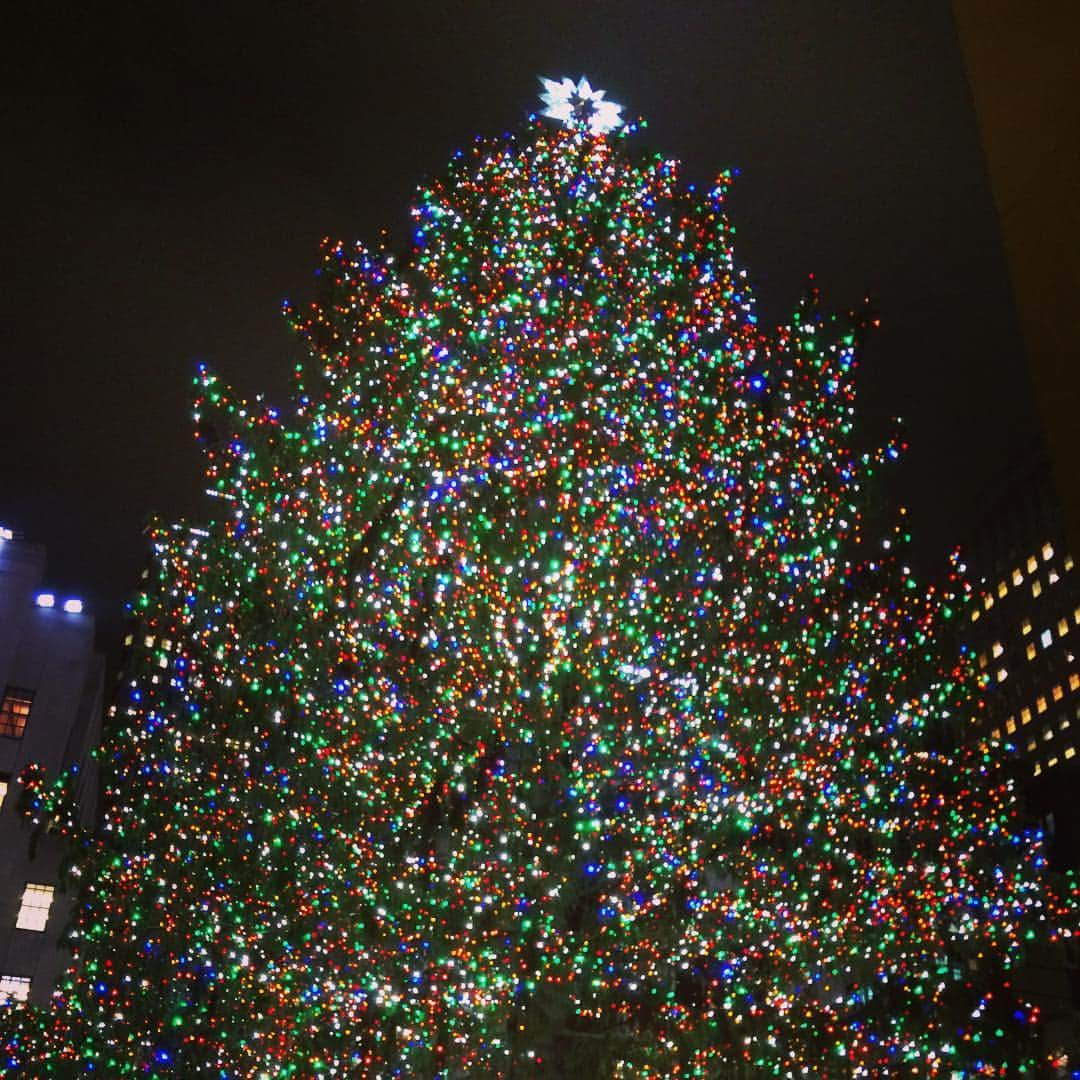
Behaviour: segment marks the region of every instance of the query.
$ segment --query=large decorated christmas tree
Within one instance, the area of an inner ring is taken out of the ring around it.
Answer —
[[[204,530],[158,529],[151,573],[137,602],[139,653],[101,758],[107,777],[103,835],[83,845],[73,967],[47,1015],[10,1014],[9,1068],[40,1077],[1002,1076],[1037,1070],[1036,1020],[1009,985],[1025,939],[1050,933],[1067,914],[1045,889],[1039,836],[1024,830],[1001,748],[961,737],[981,708],[979,683],[951,631],[964,586],[928,591],[906,570],[903,514],[880,511],[876,473],[899,449],[855,450],[853,376],[862,320],[825,317],[812,290],[777,333],[761,329],[722,205],[728,176],[701,193],[680,183],[675,162],[639,149],[640,133],[586,83],[547,82],[546,111],[517,136],[477,142],[419,194],[407,254],[327,245],[319,303],[290,317],[306,344],[292,405],[282,412],[239,398],[207,369],[197,375],[197,426],[220,515]],[[61,788],[32,793],[38,821],[60,821]]]

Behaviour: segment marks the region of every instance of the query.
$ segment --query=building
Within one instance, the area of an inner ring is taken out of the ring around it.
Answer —
[[[47,1002],[68,958],[61,941],[71,913],[72,898],[61,890],[61,868],[70,850],[65,840],[44,834],[31,852],[30,828],[18,808],[18,776],[31,762],[41,764],[50,780],[72,766],[79,766],[78,798],[82,825],[91,829],[96,818],[97,778],[91,754],[100,737],[105,662],[94,648],[94,621],[77,598],[60,596],[44,589],[45,555],[43,547],[18,539],[10,529],[0,529],[0,856],[0,993],[40,1004]]]
[[[1077,192],[1080,188],[1080,71],[1075,46],[1080,32],[1080,6],[1073,0],[1045,0],[1033,5],[1008,0],[953,0],[953,11],[999,221],[1030,370],[1071,550],[1080,556],[1080,471],[1076,467],[1076,419],[1080,412],[1080,308],[1075,301],[1080,287],[1080,216],[1077,212]]]
[[[1080,806],[1075,795],[1080,783],[1080,576],[1066,547],[1065,528],[1052,481],[1050,463],[1041,451],[1033,451],[983,504],[985,508],[966,555],[976,581],[976,601],[964,634],[987,681],[986,715],[973,721],[977,736],[989,735],[1010,747],[1023,806],[1045,835],[1048,861],[1052,871],[1062,872],[1080,867]],[[1048,1046],[1059,1063],[1057,1075],[1071,1075],[1069,1063],[1080,1060],[1080,949],[1072,942],[1032,945],[1016,977],[1017,987],[1041,1008]]]
[[[978,596],[967,635],[978,665],[989,680],[986,715],[981,722],[983,731],[1016,747],[1027,803],[1046,820],[1051,861],[1057,868],[1080,867],[1080,816],[1072,790],[1080,780],[1080,579],[1066,541],[1048,461],[1037,451],[1008,477],[995,496],[984,501],[985,511],[970,548],[969,564],[978,580]]]

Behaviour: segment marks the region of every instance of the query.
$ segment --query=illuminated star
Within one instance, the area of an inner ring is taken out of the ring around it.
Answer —
[[[567,127],[586,130],[595,135],[605,134],[618,129],[622,125],[621,112],[622,106],[604,99],[605,90],[593,90],[587,78],[583,76],[576,85],[569,77],[558,81],[541,77],[540,81],[544,87],[542,101],[545,107],[542,115],[561,122]]]

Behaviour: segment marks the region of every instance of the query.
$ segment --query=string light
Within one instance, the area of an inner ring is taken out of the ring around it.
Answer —
[[[967,601],[959,575],[945,594],[920,587],[903,564],[906,524],[868,525],[868,496],[901,444],[863,455],[852,448],[855,355],[864,320],[826,318],[813,289],[778,333],[762,331],[722,206],[729,174],[703,193],[679,184],[675,162],[639,153],[624,137],[532,121],[524,137],[478,142],[418,195],[409,256],[327,244],[319,303],[289,316],[308,347],[289,412],[242,400],[205,367],[198,372],[196,422],[221,517],[206,530],[157,529],[152,574],[134,606],[143,643],[102,754],[107,811],[102,838],[86,842],[73,967],[47,1016],[20,1011],[7,1043],[10,1067],[35,1076],[379,1076],[524,1075],[705,1076],[739,1064],[767,1076],[997,1075],[1035,1060],[1036,1015],[1009,987],[1024,939],[1070,922],[1073,907],[1045,888],[1041,837],[1022,827],[1001,747],[952,737],[983,704],[975,667],[952,649],[952,613]],[[34,820],[77,832],[69,788],[26,776]]]

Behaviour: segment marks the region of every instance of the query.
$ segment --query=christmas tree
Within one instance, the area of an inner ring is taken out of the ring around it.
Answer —
[[[197,376],[197,427],[221,515],[204,530],[158,528],[151,573],[137,601],[140,650],[101,758],[107,775],[105,830],[83,848],[73,967],[48,1016],[12,1012],[6,1045],[10,1070],[31,1076],[288,1077],[373,1076],[999,1076],[1037,1069],[1036,1018],[1009,988],[1026,937],[1055,934],[1071,913],[1047,891],[1039,835],[1024,828],[1001,747],[961,737],[981,707],[979,681],[951,630],[966,590],[958,575],[945,593],[921,587],[904,564],[904,514],[871,513],[879,470],[901,447],[854,448],[854,367],[864,319],[826,317],[812,289],[779,332],[761,329],[723,207],[728,174],[703,193],[679,182],[676,163],[638,148],[639,133],[588,82],[547,82],[546,111],[517,136],[478,142],[419,192],[408,255],[327,244],[318,303],[289,317],[307,344],[289,411],[242,400],[205,368]],[[60,822],[64,792],[29,787],[37,821]]]

